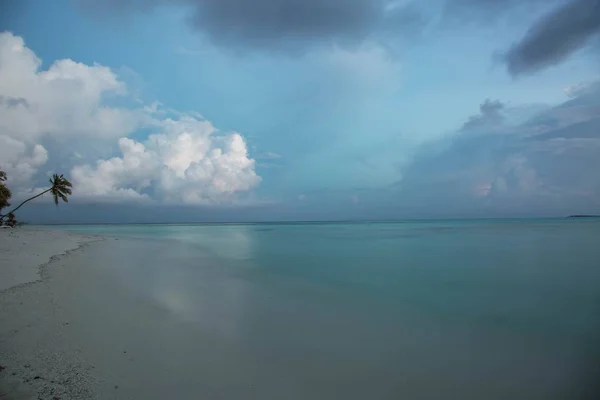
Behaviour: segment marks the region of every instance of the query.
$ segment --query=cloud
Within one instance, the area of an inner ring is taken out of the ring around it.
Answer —
[[[508,72],[513,76],[532,74],[550,66],[558,64],[566,60],[577,51],[591,44],[594,37],[600,35],[600,0],[446,0],[442,21],[456,25],[471,21],[487,24],[495,20],[506,18],[506,22],[512,24],[517,20],[532,15],[540,15],[522,37],[508,49],[495,49],[494,60],[499,59],[506,64]]]
[[[163,120],[163,132],[152,135],[143,143],[126,138],[119,139],[120,157],[97,161],[95,165],[75,166],[71,172],[74,184],[82,195],[92,199],[99,197],[112,199],[155,200],[171,203],[202,204],[220,203],[229,201],[235,193],[250,190],[262,180],[254,171],[255,161],[248,157],[246,144],[241,135],[234,133],[219,136],[216,129],[208,122],[188,117],[181,120]]]
[[[502,123],[504,119],[502,112],[505,106],[499,101],[494,101],[487,99],[480,106],[480,114],[471,116],[463,126],[462,130],[477,129],[475,128],[490,127]]]
[[[581,98],[589,96],[593,96],[600,97],[600,81],[596,82],[588,82],[570,85],[567,86],[564,90],[566,95],[571,98]]]
[[[29,182],[39,167],[45,164],[48,159],[48,151],[40,144],[31,145],[27,143],[4,135],[0,135],[0,168],[8,174],[9,182],[11,185]]]
[[[592,108],[600,104],[600,86],[592,84],[577,97],[555,107],[550,108],[528,121],[514,125],[509,122],[511,110],[501,106],[500,102],[485,101],[481,106],[480,113],[470,118],[465,126],[452,135],[429,143],[423,146],[409,165],[402,170],[403,178],[397,185],[399,205],[412,210],[427,210],[450,214],[511,215],[522,213],[556,213],[596,212],[600,205],[600,146],[600,115],[581,113],[577,119],[564,117],[572,112],[579,112],[583,106]],[[503,119],[496,114],[502,109]],[[554,123],[544,123],[550,120]]]
[[[0,119],[0,131],[2,135],[20,139],[36,140],[45,135],[61,136],[118,137],[129,133],[145,123],[146,115],[140,111],[111,107],[104,101],[107,97],[126,95],[126,87],[109,68],[98,65],[88,66],[69,59],[57,60],[46,70],[40,70],[41,60],[25,44],[22,38],[7,32],[0,34]]]
[[[522,39],[513,45],[506,55],[506,61],[509,73],[515,76],[535,72],[543,68],[560,63],[576,51],[587,45],[593,36],[600,34],[600,0],[572,0],[541,17],[528,31]]]
[[[255,172],[255,161],[249,157],[245,139],[238,133],[221,133],[198,113],[187,114],[166,108],[159,102],[146,105],[137,103],[128,93],[128,88],[111,69],[97,64],[90,66],[70,60],[57,60],[46,70],[40,70],[41,62],[21,38],[10,33],[1,33],[0,39],[0,160],[16,193],[27,193],[34,187],[45,184],[51,166],[60,166],[61,173],[69,171],[74,185],[74,199],[97,202],[130,200],[160,203],[217,204],[238,202],[236,195],[253,189],[262,180]],[[97,158],[97,146],[109,151],[116,143],[121,156]],[[138,133],[140,128],[153,133],[144,140],[133,140],[127,136]],[[111,105],[115,95],[123,101],[136,105],[129,107]]]
[[[146,11],[160,5],[174,5],[186,6],[190,10],[189,19],[192,27],[207,37],[215,44],[238,48],[245,47],[281,51],[303,51],[314,45],[329,45],[354,46],[379,36],[396,37],[411,32],[417,31],[423,22],[420,14],[413,4],[403,0],[253,0],[156,0],[152,1],[132,0],[113,1],[109,2],[97,0],[79,0],[80,4],[92,14],[97,15],[99,10],[105,12],[99,14],[110,15]]]

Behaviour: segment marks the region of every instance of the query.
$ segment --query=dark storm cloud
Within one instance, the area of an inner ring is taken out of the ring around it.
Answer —
[[[539,19],[530,27],[522,38],[515,43],[504,55],[503,59],[508,71],[512,76],[516,76],[534,73],[547,67],[561,63],[578,50],[590,45],[594,36],[600,36],[600,0],[446,0],[443,20],[455,27],[457,23],[476,21],[488,24],[492,20],[508,16],[521,17],[527,15],[542,15]]]
[[[545,67],[557,64],[566,59],[573,53],[586,45],[593,36],[600,33],[600,0],[574,0],[557,8],[540,19],[529,29],[525,36],[510,49],[506,56],[506,61],[509,73],[513,76],[535,72]]]
[[[193,27],[216,43],[239,47],[247,46],[281,50],[290,49],[302,49],[318,43],[334,43],[342,45],[356,45],[367,39],[381,40],[381,36],[391,37],[418,29],[422,22],[420,13],[411,5],[395,6],[396,1],[388,0],[232,0],[153,0],[148,1],[134,0],[107,1],[101,0],[75,0],[89,11],[111,13],[144,11],[158,5],[180,5],[189,7],[190,12],[189,19]]]

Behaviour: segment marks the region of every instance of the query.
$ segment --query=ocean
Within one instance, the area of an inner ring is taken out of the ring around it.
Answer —
[[[111,275],[126,291],[168,312],[172,318],[202,336],[204,354],[194,354],[196,345],[188,342],[180,357],[191,357],[205,369],[221,373],[206,384],[206,395],[230,391],[229,398],[380,399],[562,399],[595,398],[600,359],[600,219],[549,219],[537,220],[410,221],[398,222],[132,225],[81,225],[44,227],[114,237],[109,248],[100,244],[85,250],[89,265]],[[179,361],[169,361],[175,369]]]

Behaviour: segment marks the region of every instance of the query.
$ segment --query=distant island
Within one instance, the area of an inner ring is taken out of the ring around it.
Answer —
[[[600,215],[571,215],[567,217],[570,218],[600,218]]]

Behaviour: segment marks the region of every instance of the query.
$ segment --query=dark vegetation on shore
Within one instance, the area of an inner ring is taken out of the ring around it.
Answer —
[[[9,201],[12,196],[12,191],[6,186],[7,176],[5,172],[0,170],[0,226],[5,226],[14,227],[20,224],[16,217],[16,212],[25,204],[47,193],[51,193],[55,204],[58,205],[60,199],[65,202],[68,202],[68,197],[72,192],[72,183],[62,175],[54,174],[49,180],[51,186],[47,189],[23,201],[17,206],[5,213],[1,212],[4,208],[8,208],[11,205]]]

